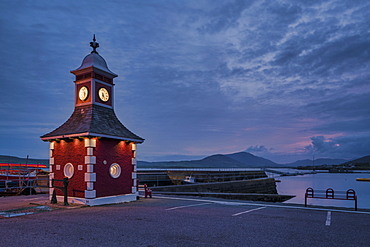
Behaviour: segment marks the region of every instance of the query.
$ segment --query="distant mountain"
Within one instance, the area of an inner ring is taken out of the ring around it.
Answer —
[[[326,159],[322,158],[322,159],[308,160],[310,159],[300,160],[296,161],[292,163],[290,163],[284,164],[289,167],[305,166],[309,166],[316,165],[314,166],[327,165],[338,165],[348,161],[347,160],[341,159]]]
[[[271,161],[251,154],[246,152],[238,152],[240,153],[226,154],[227,155],[220,154],[212,155],[200,160],[184,161],[160,162],[146,162],[138,161],[138,168],[147,167],[157,168],[161,167],[163,168],[167,167],[178,168],[244,168],[275,167],[285,167],[285,165],[278,164]]]
[[[370,164],[370,155],[366,156],[365,156],[361,158],[350,161],[343,162],[341,163],[348,164]]]
[[[235,160],[246,166],[251,167],[277,167],[277,166],[281,167],[283,165],[280,165],[272,161],[261,157],[255,156],[254,155],[247,152],[237,152],[239,153],[235,153],[226,155],[226,156]]]
[[[278,164],[270,160],[256,156],[247,152],[237,152],[239,153],[225,154],[226,155],[220,154],[212,155],[199,160],[181,161],[157,162],[138,161],[138,168],[252,168],[275,167],[286,167],[309,166],[313,164],[317,166],[322,165],[360,164],[370,164],[370,155],[350,161],[342,159],[318,159],[314,160],[314,164],[310,159],[296,161],[296,162],[284,164]],[[49,159],[29,159],[12,156],[0,155],[0,163],[6,163],[27,164],[42,164],[49,165]]]
[[[47,159],[37,159],[29,158],[27,161],[27,158],[21,158],[13,156],[0,155],[0,163],[5,163],[24,164],[28,163],[29,164],[43,164],[48,166],[49,164],[49,160]]]

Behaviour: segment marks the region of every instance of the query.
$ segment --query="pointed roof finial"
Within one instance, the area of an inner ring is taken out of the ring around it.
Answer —
[[[90,45],[93,49],[94,50],[90,53],[97,53],[97,54],[99,53],[95,50],[99,47],[99,43],[97,41],[96,43],[95,33],[93,37],[93,42],[90,42]]]

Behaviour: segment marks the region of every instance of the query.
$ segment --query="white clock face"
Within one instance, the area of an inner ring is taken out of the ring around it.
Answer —
[[[98,92],[99,97],[103,102],[107,102],[109,99],[109,93],[107,89],[105,88],[100,88]]]
[[[88,93],[88,88],[85,86],[84,86],[80,88],[79,92],[79,96],[80,100],[85,101],[88,97],[89,91]]]

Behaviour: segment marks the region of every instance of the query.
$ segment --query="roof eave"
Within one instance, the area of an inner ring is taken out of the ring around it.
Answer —
[[[50,141],[58,139],[76,138],[81,137],[101,137],[105,138],[116,139],[124,141],[128,141],[138,143],[143,143],[145,139],[141,139],[129,138],[118,136],[109,135],[101,134],[90,132],[87,132],[83,133],[70,134],[55,136],[41,137],[41,140],[46,141]]]

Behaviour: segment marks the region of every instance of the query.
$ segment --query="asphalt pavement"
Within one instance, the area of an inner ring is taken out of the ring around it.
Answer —
[[[10,198],[0,198],[0,246],[147,246],[279,246],[369,246],[370,240],[370,211],[354,211],[350,209],[326,208],[305,208],[301,205],[290,205],[279,203],[261,203],[246,201],[227,200],[207,198],[176,197],[155,195],[153,198],[141,199],[135,202],[91,207],[51,205],[48,200],[48,195],[38,195],[34,196],[22,196],[12,200],[19,201],[11,206]]]

